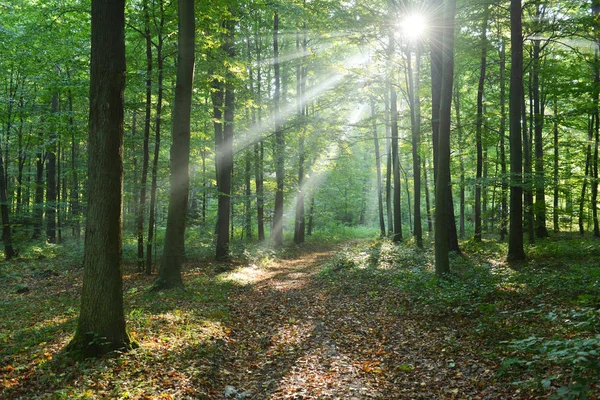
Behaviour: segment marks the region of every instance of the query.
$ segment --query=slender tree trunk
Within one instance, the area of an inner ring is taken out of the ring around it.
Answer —
[[[456,4],[456,0],[448,0],[445,7],[443,29],[441,76],[439,120],[438,143],[438,156],[436,186],[435,238],[435,269],[436,275],[441,276],[449,272],[449,225],[454,218],[449,212],[449,208],[447,204],[451,199],[450,146],[450,121],[454,67],[454,23]]]
[[[423,247],[421,212],[421,173],[420,169],[421,163],[420,152],[421,132],[421,114],[419,90],[420,90],[420,77],[421,57],[419,43],[415,47],[415,66],[414,71],[409,67],[410,77],[409,75],[411,92],[411,112],[412,144],[413,172],[414,222],[413,234],[415,238],[417,247]],[[409,61],[411,56],[409,53]]]
[[[530,244],[535,243],[535,233],[533,195],[533,185],[532,178],[533,174],[532,163],[532,154],[531,149],[532,139],[528,127],[525,96],[523,97],[522,104],[523,126],[522,124],[523,134],[523,164],[524,172],[523,179],[525,210],[525,227],[527,231],[528,239]],[[530,112],[529,114],[532,118],[533,114],[530,106]],[[530,101],[531,99],[531,91],[530,93]],[[532,105],[531,100],[529,105]]]
[[[88,146],[88,199],[85,242],[84,273],[81,305],[76,332],[67,349],[71,354],[81,357],[93,357],[117,350],[124,351],[130,349],[133,345],[126,331],[123,303],[122,274],[121,264],[123,171],[123,123],[125,68],[124,0],[92,0],[91,66],[90,81],[90,116]]]
[[[522,192],[522,152],[521,131],[523,92],[523,43],[521,15],[521,0],[511,0],[510,14],[511,26],[511,52],[512,60],[509,103],[510,129],[510,224],[508,253],[507,257],[508,261],[514,262],[526,259],[523,245]]]
[[[382,187],[382,179],[380,159],[380,152],[377,125],[375,103],[373,96],[371,96],[370,100],[371,110],[371,114],[373,134],[375,153],[375,160],[377,176],[377,187],[378,209],[380,232],[381,237],[386,237],[385,221],[383,204]]]
[[[558,111],[558,105],[557,98],[554,96],[553,107],[554,120],[553,127],[553,149],[554,153],[553,168],[553,229],[556,234],[560,231],[559,216],[559,146],[559,134]]]
[[[540,91],[539,77],[541,45],[539,40],[534,40],[533,43],[533,89],[534,111],[535,159],[535,227],[537,237],[542,238],[549,236],[546,226],[545,180],[543,154],[543,141],[544,105],[541,100]],[[541,17],[538,3],[536,15]]]
[[[150,20],[148,6],[148,0],[143,0],[144,24],[144,34],[146,49],[146,90],[145,113],[145,118],[142,161],[142,168],[140,182],[140,191],[138,211],[136,222],[138,252],[137,253],[137,260],[138,272],[145,272],[144,242],[144,223],[146,211],[146,201],[147,179],[149,164],[149,142],[151,126],[152,96],[152,76],[153,70],[152,47],[152,39],[150,29]]]
[[[169,204],[163,256],[155,289],[161,289],[172,287],[182,287],[181,267],[184,259],[184,244],[189,188],[190,123],[191,105],[195,55],[195,33],[194,0],[178,0],[178,16],[179,24],[177,70],[177,78],[172,120],[171,168]]]
[[[278,37],[279,35],[279,12],[275,9],[273,23],[274,28],[273,33],[274,74],[274,80],[275,84],[274,97],[275,141],[276,187],[273,221],[272,239],[275,246],[281,246],[283,242],[283,229],[284,171],[285,150],[284,133],[281,125],[280,114],[280,91],[281,81],[280,72],[279,49]]]
[[[218,177],[217,182],[219,190],[218,207],[218,220],[216,253],[215,255],[216,259],[227,259],[229,255],[230,231],[230,222],[232,222],[231,211],[231,180],[233,169],[233,134],[234,96],[233,77],[230,72],[226,72],[226,83],[220,85],[224,97],[224,107],[222,129],[222,137],[218,151],[220,161],[217,166],[217,171]],[[233,59],[235,55],[234,38],[234,21],[228,20],[224,24],[227,33],[222,49],[223,54],[230,59]],[[217,114],[214,119],[217,120]]]
[[[164,7],[163,0],[159,0],[160,13],[158,27],[157,60],[158,75],[157,80],[158,87],[157,90],[157,97],[155,121],[155,131],[154,150],[151,174],[151,187],[148,226],[148,234],[146,246],[146,255],[145,272],[147,276],[153,273],[153,250],[155,227],[156,200],[158,165],[160,149],[162,118],[163,82],[164,72],[164,59],[162,53],[164,38],[163,34],[164,20]]]
[[[487,61],[487,38],[488,8],[486,4],[483,16],[480,40],[481,50],[479,81],[477,95],[476,135],[476,148],[477,156],[476,171],[475,194],[474,240],[480,242],[482,238],[482,193],[483,151],[482,134],[483,126],[483,113],[484,107],[483,103]]]
[[[427,222],[428,228],[428,232],[432,233],[433,229],[433,223],[432,219],[430,203],[431,203],[430,199],[429,188],[427,168],[427,160],[423,159],[422,163],[423,177],[426,205]]]
[[[305,112],[306,108],[304,105],[305,101],[305,90],[306,68],[304,65],[304,56],[298,58],[296,69],[296,89],[297,94],[296,99],[296,111],[298,118],[301,122],[302,130],[299,134],[298,155],[298,190],[296,202],[295,224],[294,235],[294,243],[299,244],[305,242],[305,208],[304,204],[305,200],[304,187],[303,189],[304,179],[305,147],[305,140],[306,130],[304,117],[308,117]],[[296,34],[296,53],[305,52],[306,43],[301,44],[300,29],[298,28]]]
[[[385,110],[386,144],[386,180],[385,186],[386,208],[386,212],[388,225],[387,232],[388,236],[393,234],[394,220],[393,222],[392,191],[392,158],[391,135],[391,119],[389,95],[391,91],[389,88],[390,83],[387,79],[385,98]]]
[[[264,218],[264,189],[263,182],[264,160],[264,142],[262,138],[254,144],[255,164],[255,180],[257,203],[257,235],[259,241],[265,241]],[[257,27],[256,38],[257,66],[257,74],[256,86],[257,90],[256,94],[258,107],[257,118],[258,116],[258,125],[261,126],[262,122],[262,90],[261,92],[262,85],[261,50],[262,40]],[[260,18],[256,26],[260,27]]]
[[[505,44],[503,38],[499,55],[500,61],[500,75],[499,79],[500,91],[500,126],[499,130],[500,142],[500,157],[502,181],[501,204],[501,212],[499,228],[500,232],[500,239],[504,240],[505,236],[508,232],[507,226],[508,224],[508,184],[509,182],[507,174],[506,153],[505,139],[506,123],[505,90],[505,69],[506,65],[505,50]]]
[[[584,210],[586,199],[587,184],[589,179],[591,167],[592,157],[591,148],[591,144],[593,136],[593,119],[590,115],[588,123],[588,143],[586,151],[586,161],[585,172],[582,186],[580,199],[579,204],[579,212],[578,219],[579,231],[582,236],[585,232],[584,222],[585,218]]]
[[[4,245],[5,260],[9,260],[16,255],[12,245],[12,238],[11,227],[9,217],[9,209],[7,196],[5,175],[2,173],[0,176],[0,209],[2,220],[2,238]],[[4,171],[4,163],[1,146],[0,149],[0,171]]]
[[[594,149],[592,167],[592,214],[594,230],[594,237],[600,237],[600,229],[597,206],[598,192],[598,162],[599,152],[600,130],[600,61],[599,56],[600,38],[597,39],[594,61],[594,74],[593,97],[594,107],[592,119],[592,125]]]
[[[79,240],[81,235],[80,220],[79,186],[79,182],[77,168],[77,158],[79,154],[79,142],[75,136],[75,130],[73,114],[73,98],[72,93],[69,89],[68,93],[69,113],[69,127],[71,134],[71,186],[69,195],[70,199],[70,203],[72,227],[72,231],[75,238]]]
[[[50,142],[47,148],[46,158],[47,162],[47,182],[46,193],[47,197],[46,202],[46,214],[47,226],[46,235],[49,243],[56,243],[56,207],[57,203],[56,170],[56,143],[57,137],[56,133],[57,125],[55,121],[51,125]],[[58,108],[58,93],[54,92],[52,96],[51,108],[53,116],[57,116],[59,111]]]
[[[459,207],[459,234],[461,238],[465,238],[465,171],[463,153],[463,133],[460,109],[460,92],[458,89],[459,84],[457,84],[454,93],[454,102],[456,115],[456,119],[458,139],[458,149],[460,181],[460,192],[459,196],[460,200]]]

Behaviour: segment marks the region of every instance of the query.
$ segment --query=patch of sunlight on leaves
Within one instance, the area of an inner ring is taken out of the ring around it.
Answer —
[[[267,279],[270,275],[263,269],[254,264],[244,267],[237,268],[233,271],[223,273],[218,276],[217,280],[226,282],[230,282],[241,286],[245,286],[255,284],[263,280]]]

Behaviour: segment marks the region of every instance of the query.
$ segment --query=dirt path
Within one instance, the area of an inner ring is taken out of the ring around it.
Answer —
[[[459,331],[449,327],[441,326],[434,328],[398,310],[408,310],[400,293],[396,293],[391,286],[373,289],[373,285],[330,282],[315,277],[332,251],[306,251],[293,260],[284,260],[264,268],[248,267],[236,273],[238,278],[244,277],[249,285],[234,291],[230,299],[231,313],[229,340],[224,345],[221,359],[216,361],[218,371],[215,376],[230,398],[247,399],[431,399],[471,398],[476,399],[527,398],[523,394],[494,386],[494,371],[497,366],[478,360],[478,351],[472,343],[464,342]]]

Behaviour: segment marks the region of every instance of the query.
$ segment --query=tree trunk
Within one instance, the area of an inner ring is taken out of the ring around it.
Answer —
[[[480,242],[482,238],[482,193],[483,151],[482,134],[483,126],[483,113],[484,107],[483,103],[487,61],[487,32],[488,14],[489,7],[485,5],[482,23],[482,29],[480,39],[481,50],[480,67],[480,71],[477,95],[476,135],[476,148],[477,156],[475,190],[475,207],[474,230],[474,240]]]
[[[179,23],[177,73],[172,123],[171,169],[169,203],[164,249],[158,279],[155,285],[155,289],[163,289],[173,287],[182,287],[181,267],[184,259],[184,245],[189,187],[190,124],[191,104],[195,54],[195,33],[194,0],[178,0],[178,17]]]
[[[375,103],[373,96],[371,96],[370,100],[371,110],[371,114],[373,134],[375,153],[375,161],[377,176],[377,187],[378,209],[380,232],[381,237],[386,237],[385,221],[383,204],[382,187],[382,179],[380,159],[380,152],[377,125]]]
[[[450,146],[450,121],[454,67],[454,23],[456,4],[456,0],[447,0],[444,12],[443,29],[441,76],[439,106],[438,156],[436,185],[435,237],[435,273],[439,277],[449,272],[449,239],[450,233],[448,228],[454,216],[449,213],[448,201],[451,201]]]
[[[559,134],[558,111],[558,105],[557,98],[554,96],[553,107],[554,120],[553,127],[553,149],[554,153],[553,166],[553,229],[556,234],[560,231],[559,216],[559,146]]]
[[[154,150],[151,174],[151,187],[148,226],[148,234],[146,246],[146,255],[145,272],[147,276],[153,273],[153,245],[155,229],[156,196],[157,188],[157,178],[161,136],[162,112],[163,85],[164,69],[164,59],[162,53],[164,38],[163,34],[164,20],[164,7],[163,0],[159,0],[160,15],[158,27],[157,62],[158,73],[157,82],[158,83],[155,122],[155,133]]]
[[[533,63],[532,67],[533,71],[533,88],[534,114],[535,156],[535,228],[537,237],[542,238],[549,236],[546,226],[545,180],[544,172],[543,149],[543,141],[544,105],[541,99],[540,92],[539,76],[541,47],[539,38],[533,41]],[[537,18],[541,16],[538,3],[536,13]]]
[[[9,207],[8,205],[5,175],[2,173],[0,176],[0,209],[2,220],[2,238],[5,250],[5,259],[9,260],[16,255],[12,245],[12,240],[11,227],[9,219]],[[2,155],[2,150],[0,146],[0,171],[4,171],[4,161]]]
[[[47,197],[46,202],[46,216],[47,224],[46,231],[47,241],[50,243],[56,243],[56,207],[57,203],[56,170],[56,143],[57,137],[56,132],[57,126],[56,121],[53,121],[51,125],[50,142],[47,148],[46,158],[47,162],[47,182],[46,193]],[[55,119],[57,118],[59,110],[58,109],[58,93],[54,92],[52,96],[51,107],[51,111]]]
[[[126,331],[123,304],[122,275],[121,262],[123,171],[123,121],[125,74],[124,0],[92,0],[91,68],[90,79],[90,113],[88,147],[88,201],[86,227],[83,284],[81,308],[75,335],[66,349],[76,357],[94,357],[118,350],[123,351],[132,348],[132,343]]]
[[[505,50],[505,44],[503,38],[499,55],[500,61],[500,74],[499,78],[500,92],[500,126],[499,130],[500,142],[500,157],[502,181],[501,204],[501,212],[499,228],[500,234],[500,239],[504,240],[505,236],[508,232],[507,226],[508,224],[508,184],[509,182],[507,174],[506,153],[505,139],[506,121],[505,96],[505,69],[506,65]]]
[[[456,116],[456,120],[458,139],[458,149],[460,181],[459,208],[459,234],[461,238],[465,238],[465,171],[463,155],[463,133],[460,110],[460,92],[458,89],[458,82],[454,91],[454,101]]]
[[[275,141],[276,184],[275,202],[274,206],[273,223],[272,239],[275,246],[281,246],[283,242],[283,229],[284,171],[285,150],[284,133],[281,125],[280,114],[280,70],[278,37],[279,33],[279,12],[275,9],[273,23],[274,28],[273,35],[274,73],[274,80],[275,84],[274,97]]]
[[[425,194],[426,208],[428,230],[431,233],[433,230],[433,223],[432,219],[430,203],[431,203],[430,199],[429,188],[427,168],[427,160],[424,158],[422,162],[423,178]]]
[[[421,212],[421,176],[420,165],[421,167],[420,149],[421,133],[420,135],[421,125],[421,114],[419,90],[420,90],[420,78],[421,56],[418,42],[415,47],[415,67],[413,72],[410,61],[411,53],[408,54],[409,60],[409,94],[411,101],[411,129],[413,168],[414,223],[413,232],[417,247],[423,247]]]
[[[298,189],[296,203],[295,223],[294,232],[294,243],[299,244],[305,242],[305,210],[304,201],[305,203],[304,186],[305,141],[306,129],[304,117],[306,118],[305,96],[306,84],[305,86],[306,74],[306,68],[304,64],[304,56],[298,58],[296,68],[296,107],[297,117],[301,122],[302,130],[299,134],[298,155]],[[304,54],[306,50],[306,33],[304,36],[304,40],[301,47],[300,30],[298,27],[296,34],[296,52],[299,54]]]
[[[524,224],[526,229],[529,242],[532,245],[535,241],[535,227],[533,203],[532,160],[531,143],[532,145],[532,137],[529,130],[533,125],[531,123],[528,127],[525,96],[522,100],[522,108],[523,122],[522,126],[523,132],[523,166],[524,172],[523,176],[525,220]],[[532,85],[530,83],[530,111],[529,116],[533,118],[531,95],[532,95],[531,88]]]
[[[142,164],[142,168],[140,182],[140,191],[138,211],[136,222],[137,246],[138,250],[137,255],[137,262],[138,272],[145,272],[144,243],[144,222],[146,210],[146,201],[147,179],[149,164],[149,142],[151,126],[152,92],[152,73],[153,69],[152,50],[152,39],[150,29],[150,22],[148,6],[148,0],[143,0],[144,24],[144,34],[146,49],[146,81],[145,121],[144,130]]]
[[[386,208],[386,212],[388,224],[387,235],[393,235],[394,223],[393,219],[392,202],[392,158],[391,135],[391,120],[389,95],[391,91],[389,88],[390,84],[389,80],[387,80],[385,99],[385,110],[386,144],[386,182],[385,186]]]
[[[594,232],[594,237],[600,237],[600,229],[597,206],[598,192],[598,163],[599,151],[600,129],[600,66],[599,53],[600,41],[597,41],[594,59],[594,76],[593,95],[594,108],[593,110],[592,121],[593,139],[594,147],[592,167],[592,200],[591,204],[592,208],[592,213]]]
[[[257,203],[257,235],[259,241],[265,241],[264,218],[264,189],[263,185],[264,157],[264,142],[262,138],[254,144],[255,164],[255,180]],[[257,28],[256,39],[257,61],[257,73],[256,86],[257,90],[256,94],[258,107],[257,117],[259,127],[262,123],[262,97],[262,90],[261,92],[262,85],[261,50],[262,40]],[[256,26],[260,27],[260,18]]]
[[[511,24],[511,53],[512,65],[511,70],[509,102],[510,130],[510,227],[507,259],[510,263],[526,259],[523,246],[522,191],[522,154],[521,129],[523,94],[523,43],[521,15],[521,0],[511,0],[510,16]]]
[[[218,92],[212,97],[215,105],[215,140],[217,148],[217,184],[219,193],[218,200],[217,235],[215,258],[221,260],[227,259],[229,254],[231,211],[231,180],[233,168],[233,119],[234,95],[232,77],[230,72],[226,72],[225,83],[217,82]],[[222,54],[232,60],[235,55],[233,36],[234,21],[229,20],[223,23],[226,31],[225,40],[221,47]],[[221,119],[221,103],[224,107]]]

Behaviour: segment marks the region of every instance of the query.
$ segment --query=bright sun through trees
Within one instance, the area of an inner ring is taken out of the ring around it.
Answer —
[[[407,16],[401,21],[400,25],[401,35],[406,38],[410,40],[414,40],[422,36],[425,32],[427,27],[427,23],[426,19],[423,15],[419,14],[412,14]]]

